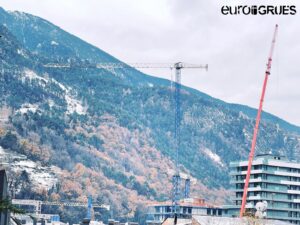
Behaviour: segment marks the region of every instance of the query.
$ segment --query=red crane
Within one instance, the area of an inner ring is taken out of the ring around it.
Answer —
[[[276,24],[272,42],[266,70],[265,75],[261,97],[259,107],[257,114],[255,127],[254,129],[252,142],[251,149],[249,156],[247,172],[244,188],[242,202],[240,212],[240,217],[242,217],[245,212],[245,208],[249,183],[249,181],[251,173],[252,164],[255,152],[255,148],[256,144],[258,130],[260,121],[264,98],[265,95],[268,78],[270,74],[273,54],[277,35],[278,29],[278,25]]]

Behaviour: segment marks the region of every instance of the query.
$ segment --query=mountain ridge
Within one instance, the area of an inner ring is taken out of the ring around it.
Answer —
[[[42,18],[26,13],[17,11],[11,11],[11,16],[16,15],[25,15],[25,17],[29,17],[29,21],[33,19],[35,21],[41,20],[50,27],[54,28],[59,33],[61,32],[66,33],[79,42],[84,43],[86,49],[91,49],[92,53],[96,52],[96,55],[92,56],[89,54],[79,54],[79,58],[90,60],[92,62],[122,62],[117,59],[109,54],[101,50],[96,46],[92,45],[77,37],[73,35],[68,33],[58,26],[54,25],[46,20]],[[245,112],[249,117],[254,118],[256,117],[256,113],[257,109],[244,105],[236,103],[229,103],[213,97],[202,92],[196,89],[191,88],[183,85],[183,88],[208,98],[212,98],[213,100],[232,105],[232,106],[237,107],[237,110]],[[269,120],[276,120],[283,126],[292,131],[296,132],[300,135],[300,127],[284,120],[270,113],[263,111],[262,118]],[[139,73],[142,74],[147,81],[151,83],[152,82],[166,86],[170,85],[170,81],[166,79],[154,77],[157,82],[153,81],[152,76],[147,75],[143,73]],[[9,22],[12,18],[6,18],[10,15],[2,16],[5,15],[5,10],[0,7],[0,16],[1,16],[0,20],[3,22]],[[29,30],[28,34],[32,32],[29,27],[21,23],[20,25],[24,27],[14,27],[16,28],[11,27],[11,29],[20,31]],[[30,51],[36,51],[37,47],[36,41],[35,44],[26,45]],[[19,42],[24,36],[24,32],[14,33],[18,38]],[[46,39],[44,35],[43,38],[44,40],[48,40],[49,42],[54,38],[50,38]],[[106,56],[103,58],[99,57],[99,54],[103,54]],[[23,39],[23,46],[26,41],[26,39]],[[31,27],[35,27],[34,23]]]

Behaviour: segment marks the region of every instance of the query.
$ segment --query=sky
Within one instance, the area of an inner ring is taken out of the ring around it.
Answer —
[[[27,12],[41,17],[94,45],[125,62],[132,63],[174,63],[179,61],[197,64],[209,64],[209,70],[191,69],[182,70],[182,83],[227,102],[247,105],[257,108],[259,103],[263,80],[275,25],[280,25],[274,55],[272,69],[267,89],[264,105],[264,110],[276,115],[300,127],[300,68],[298,64],[300,59],[300,3],[295,0],[208,0],[86,0],[0,0],[0,5],[7,10],[15,10]],[[297,14],[293,16],[269,16],[221,15],[221,5],[247,5],[263,4],[284,5],[297,5]],[[145,72],[155,76],[171,79],[171,70],[150,70]]]

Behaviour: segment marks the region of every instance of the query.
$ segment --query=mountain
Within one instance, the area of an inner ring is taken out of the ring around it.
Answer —
[[[53,172],[57,181],[51,188],[41,186],[39,191],[33,190],[31,195],[41,199],[66,201],[71,200],[84,201],[89,194],[98,201],[112,205],[114,215],[122,217],[133,211],[136,216],[144,203],[169,199],[171,190],[171,178],[174,171],[174,104],[169,81],[144,74],[132,68],[108,70],[82,66],[102,62],[120,62],[116,58],[74,36],[45,20],[32,15],[20,12],[10,12],[0,9],[0,44],[1,48],[0,89],[0,145],[7,153],[23,155],[43,168],[55,168]],[[195,179],[197,183],[192,186],[192,195],[200,195],[215,203],[225,203],[229,195],[229,161],[245,159],[249,152],[256,110],[242,105],[230,104],[188,87],[183,87],[182,94],[180,164],[181,170]],[[284,155],[293,160],[300,160],[300,128],[268,113],[264,113],[258,137],[257,152],[271,151]],[[59,64],[70,63],[71,68],[45,67],[50,63]],[[18,188],[17,197],[27,196]],[[29,174],[33,186],[35,174]],[[17,177],[21,170],[12,172]],[[62,219],[70,218],[66,213]]]

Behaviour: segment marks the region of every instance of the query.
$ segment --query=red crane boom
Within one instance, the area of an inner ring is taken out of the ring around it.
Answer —
[[[255,152],[255,148],[256,144],[258,130],[261,117],[261,114],[263,106],[264,97],[265,95],[268,78],[270,74],[273,54],[277,35],[278,29],[278,25],[276,24],[272,42],[269,56],[267,64],[267,68],[265,73],[265,77],[260,101],[259,108],[257,114],[255,127],[254,129],[252,142],[251,149],[249,156],[247,172],[244,188],[242,202],[240,212],[240,217],[242,217],[245,212],[245,208],[249,183],[249,181],[251,173],[252,164]]]

